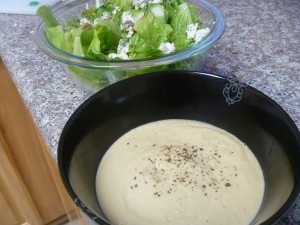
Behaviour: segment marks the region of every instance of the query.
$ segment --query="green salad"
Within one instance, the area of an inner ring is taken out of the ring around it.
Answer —
[[[92,59],[109,60],[113,59],[116,60],[139,59],[154,57],[172,53],[199,41],[211,31],[207,28],[203,29],[198,14],[194,5],[184,0],[96,0],[94,5],[86,5],[86,8],[82,10],[81,17],[69,20],[63,25],[59,23],[53,14],[50,5],[42,5],[37,11],[37,15],[43,19],[46,25],[45,30],[49,40],[58,48],[69,53],[79,56]]]
[[[194,5],[184,0],[97,0],[91,5],[82,3],[83,10],[77,15],[68,15],[68,18],[72,18],[63,23],[58,22],[60,18],[56,18],[50,6],[46,5],[41,6],[37,11],[37,15],[42,18],[45,24],[45,32],[50,42],[56,47],[68,53],[88,59],[108,62],[112,60],[120,60],[124,61],[157,57],[174,52],[187,47],[203,39],[210,31],[208,28],[203,28],[199,20],[199,16]],[[64,70],[66,74],[75,79],[75,82],[89,91],[94,92],[120,80],[141,74],[160,71],[171,70],[193,70],[197,68],[199,64],[201,55],[169,64],[152,65],[136,68],[107,68],[90,66],[84,66],[69,64],[62,64]]]

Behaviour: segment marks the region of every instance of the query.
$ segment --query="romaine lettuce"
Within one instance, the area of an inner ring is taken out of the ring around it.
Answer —
[[[198,14],[194,5],[183,0],[164,0],[160,3],[155,3],[155,1],[147,0],[140,1],[136,0],[107,0],[97,8],[95,5],[88,8],[81,13],[81,18],[68,20],[65,27],[62,27],[52,13],[50,6],[41,6],[36,13],[46,22],[46,32],[49,39],[55,46],[65,51],[88,58],[111,60],[111,55],[116,54],[120,38],[130,43],[129,50],[128,59],[134,59],[151,57],[155,57],[169,52],[163,52],[159,50],[161,44],[169,43],[175,46],[175,51],[182,49],[194,43],[196,38],[187,38],[187,27],[192,24],[198,24],[198,30],[201,26]]]
[[[143,17],[134,25],[134,29],[145,41],[150,47],[157,50],[162,42],[167,42],[170,35],[172,31],[171,27],[167,24],[161,22],[161,20],[157,19],[153,14],[149,13]]]
[[[162,52],[159,50],[153,48],[149,45],[146,42],[138,33],[135,33],[129,40],[129,54],[130,58],[134,59],[145,58],[153,57],[162,55]]]
[[[190,12],[190,10],[187,4],[185,3],[182,4],[175,8],[175,11],[171,21],[171,25],[173,29],[175,34],[185,34],[187,26],[193,23],[193,18]]]
[[[81,17],[71,19],[64,24],[60,24],[53,14],[50,6],[46,5],[40,7],[36,14],[43,19],[46,25],[45,30],[48,38],[54,46],[62,50],[75,55],[91,59],[108,61],[112,59],[122,59],[118,53],[118,48],[120,44],[120,40],[128,44],[128,51],[122,53],[125,59],[141,59],[161,56],[170,52],[180,50],[193,44],[196,40],[188,35],[188,26],[194,25],[198,29],[202,28],[199,16],[194,5],[183,0],[163,0],[159,3],[152,0],[106,0],[99,6],[90,6],[81,13]],[[129,70],[106,70],[82,68],[75,66],[67,66],[74,76],[95,89],[99,89],[118,80],[143,73],[173,69],[189,69],[194,68],[194,64],[199,62],[189,60],[169,65],[153,66],[148,68]],[[167,46],[175,46],[169,51],[160,50],[162,45]]]
[[[73,54],[79,56],[84,57],[83,48],[82,50],[81,40],[80,36],[76,36],[74,39],[74,43]]]
[[[51,7],[48,5],[44,5],[40,7],[39,7],[37,11],[37,15],[42,18],[45,23],[47,27],[55,27],[59,25],[58,21],[56,19],[53,14]]]

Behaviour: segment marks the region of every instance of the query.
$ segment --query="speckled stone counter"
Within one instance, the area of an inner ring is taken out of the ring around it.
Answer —
[[[216,73],[228,76],[241,77],[251,80],[251,85],[271,97],[288,112],[300,129],[300,0],[251,1],[243,0],[211,0],[211,2],[221,10],[226,18],[227,26],[224,35],[212,49],[208,51],[205,57],[206,62],[201,71]],[[70,81],[63,73],[58,63],[48,57],[38,50],[34,42],[34,32],[38,17],[27,15],[14,15],[0,14],[0,54],[29,110],[32,115],[52,154],[56,159],[56,151],[60,134],[65,123],[76,108],[90,95],[81,90]],[[300,199],[298,198],[293,206],[276,224],[282,224],[293,225],[300,224]]]

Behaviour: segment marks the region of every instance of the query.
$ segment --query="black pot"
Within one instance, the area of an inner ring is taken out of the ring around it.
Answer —
[[[300,135],[298,129],[292,120],[282,108],[267,96],[253,88],[240,83],[231,81],[222,76],[184,71],[169,71],[139,76],[121,81],[100,91],[87,100],[76,110],[67,123],[60,138],[58,149],[58,164],[62,179],[70,195],[78,206],[93,219],[100,224],[106,225],[110,224],[102,212],[97,200],[95,188],[95,179],[98,166],[102,157],[112,143],[129,130],[146,123],[164,119],[188,119],[202,121],[226,130],[234,135],[249,146],[257,158],[263,170],[265,181],[265,194],[262,206],[258,214],[252,224],[272,224],[283,215],[298,195],[300,187],[299,181],[300,171]]]

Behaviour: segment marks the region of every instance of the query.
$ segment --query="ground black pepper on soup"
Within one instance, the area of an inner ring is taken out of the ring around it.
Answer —
[[[105,214],[114,225],[196,225],[200,224],[219,225],[249,225],[257,213],[262,202],[264,191],[264,180],[262,171],[258,162],[250,149],[238,139],[226,131],[206,123],[190,120],[172,119],[149,123],[136,128],[123,135],[112,145],[103,158],[99,166],[96,179],[96,190],[99,202]]]

